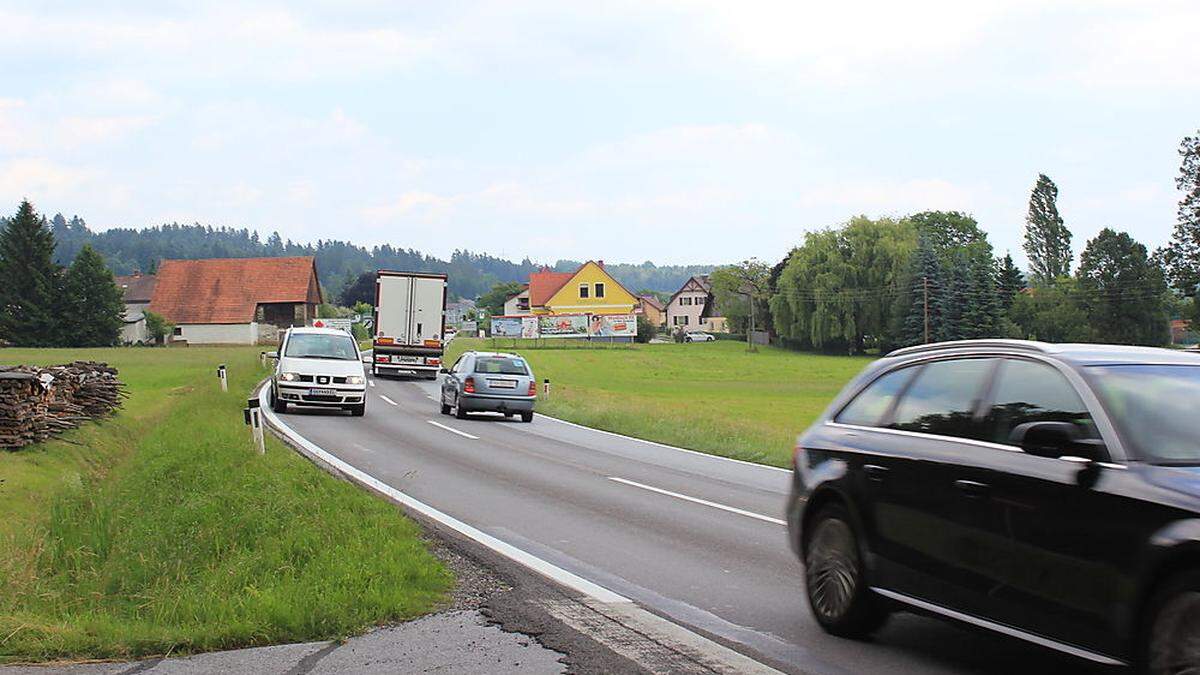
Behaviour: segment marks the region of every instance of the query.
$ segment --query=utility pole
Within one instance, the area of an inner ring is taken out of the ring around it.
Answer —
[[[924,341],[927,345],[930,341],[930,327],[929,304],[929,292],[928,277],[923,275],[923,288],[924,332]]]
[[[748,351],[754,352],[756,349],[753,342],[755,329],[755,299],[753,293],[749,294],[750,314],[750,321],[748,335]]]

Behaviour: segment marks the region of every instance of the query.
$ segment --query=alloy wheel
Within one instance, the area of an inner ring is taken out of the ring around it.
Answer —
[[[1156,617],[1153,625],[1149,647],[1149,665],[1148,672],[1154,675],[1200,675],[1200,592],[1190,591],[1177,594],[1166,603]]]
[[[806,572],[809,595],[814,609],[826,620],[835,621],[843,617],[850,611],[859,583],[858,555],[853,532],[847,522],[836,518],[826,518],[819,523],[808,548]]]

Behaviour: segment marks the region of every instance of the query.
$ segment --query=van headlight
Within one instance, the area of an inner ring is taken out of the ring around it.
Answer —
[[[361,385],[365,383],[365,378],[362,376],[346,376],[346,384],[357,385]]]
[[[293,382],[299,380],[299,376],[297,373],[289,372],[285,372],[280,374],[279,379],[285,382]]]

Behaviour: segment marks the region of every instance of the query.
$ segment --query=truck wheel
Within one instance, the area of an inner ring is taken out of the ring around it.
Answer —
[[[521,412],[521,418],[522,422],[527,423],[531,423],[533,419],[533,412]]]

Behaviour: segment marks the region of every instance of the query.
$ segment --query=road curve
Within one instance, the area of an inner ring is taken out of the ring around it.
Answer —
[[[650,610],[717,639],[762,662],[785,671],[809,673],[1009,673],[1014,672],[1099,673],[1096,667],[1009,639],[963,630],[934,620],[907,614],[897,615],[870,644],[825,636],[813,621],[803,598],[801,569],[786,542],[782,510],[790,476],[786,471],[683,451],[580,427],[539,415],[530,425],[487,414],[461,421],[438,413],[436,383],[373,378],[365,418],[298,409],[280,418],[300,434],[346,462],[405,493],[499,539],[631,599]]]

